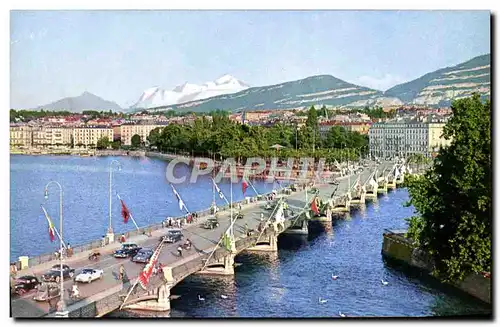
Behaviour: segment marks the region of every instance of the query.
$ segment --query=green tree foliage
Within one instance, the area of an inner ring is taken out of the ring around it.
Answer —
[[[111,145],[112,149],[116,150],[120,149],[121,145],[121,142],[122,141],[118,140],[111,143]]]
[[[133,148],[137,148],[140,147],[141,143],[141,137],[137,134],[136,134],[132,136],[131,140],[131,144]]]
[[[282,158],[296,157],[294,158],[306,157],[325,158],[332,162],[349,156],[354,160],[360,151],[349,151],[349,148],[360,148],[368,143],[365,138],[355,133],[344,133],[345,143],[344,149],[332,147],[321,147],[322,142],[318,135],[314,152],[313,148],[313,131],[312,127],[305,126],[297,130],[295,126],[278,123],[270,127],[241,125],[232,121],[224,114],[215,114],[211,121],[203,117],[197,117],[192,124],[170,124],[163,128],[157,128],[151,131],[147,139],[151,146],[162,152],[169,152],[182,153],[190,155],[211,156],[215,154],[217,158],[234,157],[240,161],[250,157],[268,157],[278,156]],[[276,144],[285,147],[278,151],[270,147]],[[295,149],[296,132],[298,143],[297,151]]]
[[[416,178],[408,182],[410,197],[409,203],[415,207],[418,215],[410,219],[408,235],[433,257],[435,265],[435,275],[447,281],[456,281],[473,272],[491,271],[492,209],[491,124],[490,120],[491,110],[489,101],[482,103],[478,94],[469,98],[456,100],[452,104],[453,116],[445,126],[443,136],[447,139],[452,139],[451,145],[440,150],[431,169],[421,178]]]
[[[109,138],[105,136],[103,137],[97,141],[96,148],[99,149],[107,149],[109,147],[110,143]]]

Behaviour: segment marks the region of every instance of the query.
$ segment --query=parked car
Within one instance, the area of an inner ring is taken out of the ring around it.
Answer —
[[[219,225],[219,223],[217,219],[215,218],[208,218],[202,226],[205,229],[213,229],[218,227]]]
[[[35,296],[32,298],[36,301],[47,301],[60,296],[60,292],[59,283],[50,282],[48,283],[44,283],[40,284],[37,288],[37,292]]]
[[[61,273],[60,270],[60,265],[54,265],[51,269],[51,270],[46,273],[42,275],[42,280],[46,282],[59,282]],[[63,265],[63,277],[64,279],[69,278],[73,278],[75,270],[66,265]]]
[[[166,242],[167,243],[175,243],[181,240],[183,237],[182,231],[179,229],[172,229],[167,231],[167,234],[162,237],[161,240]]]
[[[138,252],[132,259],[133,262],[140,263],[147,263],[153,254],[153,250],[145,248],[140,249]]]
[[[113,255],[116,258],[123,258],[134,257],[138,252],[138,251],[142,248],[137,246],[137,244],[131,243],[124,243],[123,245],[122,243],[122,248],[115,251]]]
[[[37,288],[40,283],[40,282],[37,277],[33,276],[29,275],[31,276],[23,276],[16,279],[15,282],[14,290],[15,294],[22,295],[32,290]]]
[[[102,278],[103,274],[103,270],[99,269],[95,269],[85,268],[76,276],[75,281],[78,282],[83,282],[90,283],[95,280],[100,279]]]

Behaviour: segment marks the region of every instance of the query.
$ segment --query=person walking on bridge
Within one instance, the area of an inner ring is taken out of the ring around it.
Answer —
[[[182,257],[182,247],[180,246],[179,245],[177,249],[178,253],[178,256],[181,257]]]
[[[123,265],[124,264],[120,265],[119,272],[119,280],[123,280],[124,275],[125,273],[125,269]]]

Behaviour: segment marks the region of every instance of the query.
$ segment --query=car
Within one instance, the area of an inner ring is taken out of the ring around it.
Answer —
[[[131,243],[124,243],[123,245],[122,243],[122,248],[117,250],[112,255],[116,258],[123,258],[134,257],[138,252],[141,248],[136,245],[137,244]]]
[[[59,297],[60,293],[59,283],[49,282],[48,283],[44,283],[40,284],[37,288],[37,292],[35,296],[32,298],[36,301],[46,301]]]
[[[60,265],[54,265],[51,269],[51,270],[46,273],[42,275],[42,281],[47,282],[59,282],[61,273],[60,272]],[[69,278],[73,278],[75,270],[66,265],[63,265],[63,277],[64,279]]]
[[[15,294],[22,295],[32,290],[37,288],[40,283],[40,282],[37,277],[29,275],[30,276],[23,276],[16,279],[15,282],[14,290]]]
[[[166,242],[167,243],[175,243],[181,240],[183,237],[182,231],[179,229],[172,229],[168,231],[167,234],[162,237],[162,241]]]
[[[76,277],[75,280],[77,282],[83,282],[90,283],[95,280],[100,279],[103,277],[103,270],[99,269],[84,268]]]
[[[140,263],[148,263],[149,260],[153,254],[153,249],[143,248],[142,249],[138,251],[138,252],[132,259],[133,262]]]
[[[219,225],[219,223],[217,219],[215,218],[208,218],[202,226],[205,229],[213,229],[218,227]]]

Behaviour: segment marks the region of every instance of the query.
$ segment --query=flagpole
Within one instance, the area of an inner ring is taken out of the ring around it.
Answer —
[[[128,293],[120,307],[119,310],[122,310],[123,306],[125,305],[127,300],[138,283],[139,282],[139,278],[137,278],[134,284]]]

